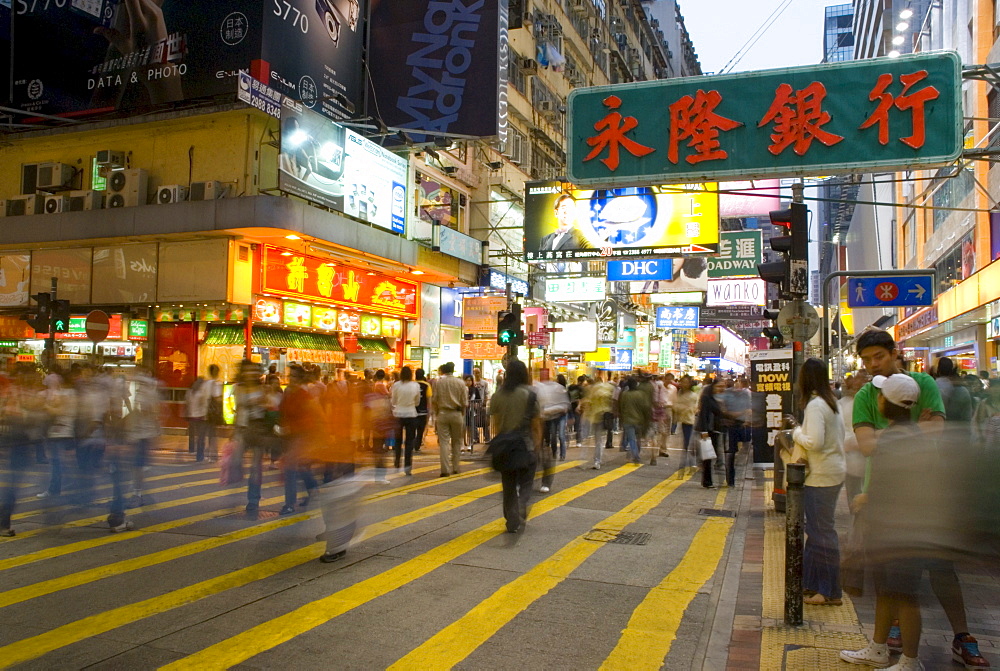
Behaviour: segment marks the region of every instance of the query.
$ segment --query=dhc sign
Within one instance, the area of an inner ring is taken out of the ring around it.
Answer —
[[[624,260],[607,262],[607,280],[612,281],[645,280],[672,280],[672,259],[653,259],[651,260]]]

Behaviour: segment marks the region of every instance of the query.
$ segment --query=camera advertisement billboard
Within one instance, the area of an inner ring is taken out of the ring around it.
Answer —
[[[352,216],[397,233],[405,233],[405,224],[407,160],[354,132],[300,105],[287,105],[282,109],[281,128],[281,150],[279,156],[279,189]]]
[[[524,228],[526,261],[545,262],[585,259],[623,259],[631,257],[707,255],[717,253],[719,245],[719,211],[716,184],[697,184],[591,189],[568,189],[559,181],[527,182],[526,190]]]
[[[250,71],[256,79],[308,107],[334,118],[354,117],[363,105],[361,54],[365,0],[74,0],[46,2],[14,2],[12,25],[13,106],[26,111],[57,115],[81,115],[143,109],[167,104],[236,93],[239,71]]]

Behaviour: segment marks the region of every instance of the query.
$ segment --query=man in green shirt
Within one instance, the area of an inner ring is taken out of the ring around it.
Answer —
[[[879,375],[888,377],[897,373],[907,374],[916,381],[920,391],[918,400],[911,408],[912,418],[929,438],[937,440],[944,426],[945,408],[936,381],[930,375],[923,373],[910,373],[901,369],[898,364],[899,352],[891,335],[882,329],[868,328],[857,338],[856,351],[867,371],[872,377]],[[979,653],[977,641],[968,632],[963,596],[956,572],[951,563],[938,561],[928,567],[931,586],[946,613],[955,633],[952,648],[953,655],[963,661],[968,668],[988,668],[989,664]],[[879,390],[869,381],[855,396],[853,415],[853,426],[860,450],[868,458],[876,451],[878,433],[890,425],[878,407]],[[887,666],[889,660],[887,642],[893,649],[900,645],[899,630],[887,613],[880,613],[877,608],[875,632],[869,646],[860,651],[842,651],[841,659],[853,663]],[[919,632],[919,619],[915,624]]]

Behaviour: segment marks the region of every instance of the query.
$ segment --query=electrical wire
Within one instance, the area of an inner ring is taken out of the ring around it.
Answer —
[[[794,0],[783,0],[782,2],[751,36],[729,61],[720,70],[717,74],[724,74],[732,70],[753,47]]]

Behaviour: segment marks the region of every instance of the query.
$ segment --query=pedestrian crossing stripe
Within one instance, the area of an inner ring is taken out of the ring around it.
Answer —
[[[578,537],[530,570],[503,586],[456,621],[449,625],[389,667],[396,670],[450,669],[464,660],[514,618],[557,586],[604,545],[587,540],[584,534]],[[600,528],[614,534],[651,511],[690,478],[689,474],[684,477],[668,479],[657,484],[632,503],[597,524]]]
[[[607,671],[638,671],[643,669],[656,670],[662,668],[669,653],[686,610],[704,584],[714,575],[721,560],[729,532],[734,522],[733,518],[709,518],[699,527],[680,562],[658,585],[654,587],[634,610],[617,644],[600,668]],[[720,509],[725,499],[725,491],[719,491],[715,507]]]
[[[319,517],[320,513],[316,511],[278,519],[257,525],[140,556],[80,571],[6,591],[0,592],[0,608],[6,607],[36,598],[93,582],[106,578],[157,565],[227,545],[301,522],[311,518]],[[495,485],[458,497],[451,497],[447,500],[420,510],[414,513],[414,521],[462,506],[500,489]],[[393,528],[405,525],[394,517]],[[385,523],[375,525],[381,534]],[[275,497],[275,503],[285,501],[282,497]],[[120,538],[120,536],[107,536],[103,538]],[[573,462],[577,465],[583,462]]]
[[[217,473],[219,468],[208,468],[191,471],[186,470],[177,472],[152,476],[144,478],[146,482],[153,482],[210,473]],[[28,498],[18,499],[17,503],[20,505],[39,501],[35,495]],[[43,508],[32,512],[36,514],[59,512],[57,508]],[[93,486],[93,490],[104,490],[111,489],[113,485],[109,484],[102,484]],[[62,494],[73,494],[81,490],[74,488],[63,491]],[[22,483],[24,487],[39,486],[33,483]]]
[[[441,567],[504,532],[505,520],[497,519],[463,534],[395,567],[268,621],[161,668],[172,671],[185,670],[227,669],[280,645],[366,603],[406,585]],[[542,499],[531,507],[530,520],[559,508],[636,470],[639,465],[625,465],[592,478]],[[0,659],[5,658],[7,648],[0,648]]]
[[[44,633],[0,648],[0,658],[4,665],[13,665],[29,661],[61,648],[151,616],[193,603],[201,599],[269,577],[316,559],[325,551],[325,543],[316,543],[268,560],[155,597],[78,620],[56,628]],[[499,492],[502,485],[494,484],[476,491],[479,495],[474,498],[470,492],[461,497],[452,497],[445,501],[369,526],[364,535],[365,540]],[[560,471],[579,466],[582,462],[566,462],[555,470]]]

